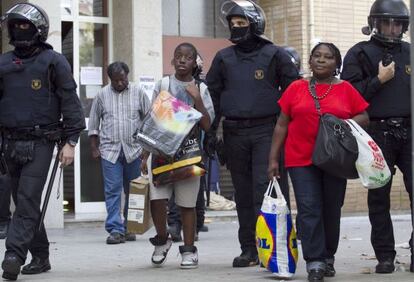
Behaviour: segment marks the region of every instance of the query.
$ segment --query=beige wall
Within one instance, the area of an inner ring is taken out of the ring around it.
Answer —
[[[131,71],[130,80],[138,81],[140,75],[148,75],[153,76],[157,79],[161,78],[162,74],[162,39],[161,0],[154,0],[150,1],[144,0],[113,0],[113,61],[120,60],[126,62],[129,66]]]
[[[294,47],[301,55],[303,68],[308,69],[307,64],[309,53],[313,45],[320,41],[332,42],[337,45],[344,57],[348,49],[357,42],[370,39],[361,33],[361,27],[367,24],[367,17],[373,0],[260,0],[259,3],[266,13],[267,21],[266,34],[278,45],[288,45]],[[363,189],[358,180],[353,180],[348,182],[344,210],[346,212],[358,212],[367,210],[366,198],[367,190]],[[393,186],[391,194],[391,207],[395,210],[409,210],[409,197],[405,190],[401,174],[402,173],[398,172],[393,182]],[[404,2],[409,6],[409,0]],[[293,208],[296,206],[293,202]]]

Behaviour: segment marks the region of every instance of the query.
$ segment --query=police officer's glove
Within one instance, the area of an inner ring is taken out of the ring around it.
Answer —
[[[210,131],[205,134],[203,142],[203,147],[205,152],[208,157],[213,159],[215,158],[216,146],[217,141],[216,132],[214,131]]]

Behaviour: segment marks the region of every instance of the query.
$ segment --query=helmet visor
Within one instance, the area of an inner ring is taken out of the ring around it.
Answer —
[[[408,22],[406,19],[386,17],[379,17],[373,19],[372,31],[372,35],[381,40],[381,41],[394,43],[395,42],[400,42],[404,34],[407,30],[408,26]]]
[[[44,15],[37,9],[33,6],[28,4],[17,4],[7,11],[4,18],[3,17],[3,21],[6,21],[14,15],[18,15],[26,19],[34,24],[37,29],[40,26],[48,26],[48,24]]]

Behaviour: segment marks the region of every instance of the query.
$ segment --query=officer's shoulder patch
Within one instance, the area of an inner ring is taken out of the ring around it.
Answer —
[[[31,86],[32,89],[34,90],[38,90],[42,87],[41,82],[41,80],[39,79],[32,79]]]

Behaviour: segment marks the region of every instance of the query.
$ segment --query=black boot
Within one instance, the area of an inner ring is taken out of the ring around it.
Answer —
[[[308,281],[311,282],[317,282],[315,281],[323,282],[324,280],[325,271],[321,269],[311,269],[308,274]]]
[[[414,272],[414,254],[412,254],[411,257],[410,272]]]
[[[6,254],[4,259],[2,263],[3,275],[1,276],[5,279],[10,280],[17,280],[17,278],[20,272],[20,268],[23,263],[15,254],[11,253],[10,254]]]
[[[245,267],[258,265],[259,263],[257,252],[258,251],[250,250],[246,250],[248,251],[243,251],[240,256],[234,258],[233,263],[233,267]]]
[[[376,266],[375,271],[376,273],[385,274],[393,273],[395,269],[395,267],[394,263],[392,259],[388,259],[388,260],[381,261],[380,260]]]
[[[334,264],[332,263],[327,263],[326,266],[324,274],[325,277],[334,277],[336,273],[336,271],[334,267]]]
[[[23,267],[22,271],[20,272],[23,274],[38,274],[44,272],[45,272],[51,269],[51,266],[48,258],[44,259],[42,259],[38,257],[33,257],[30,263]]]

